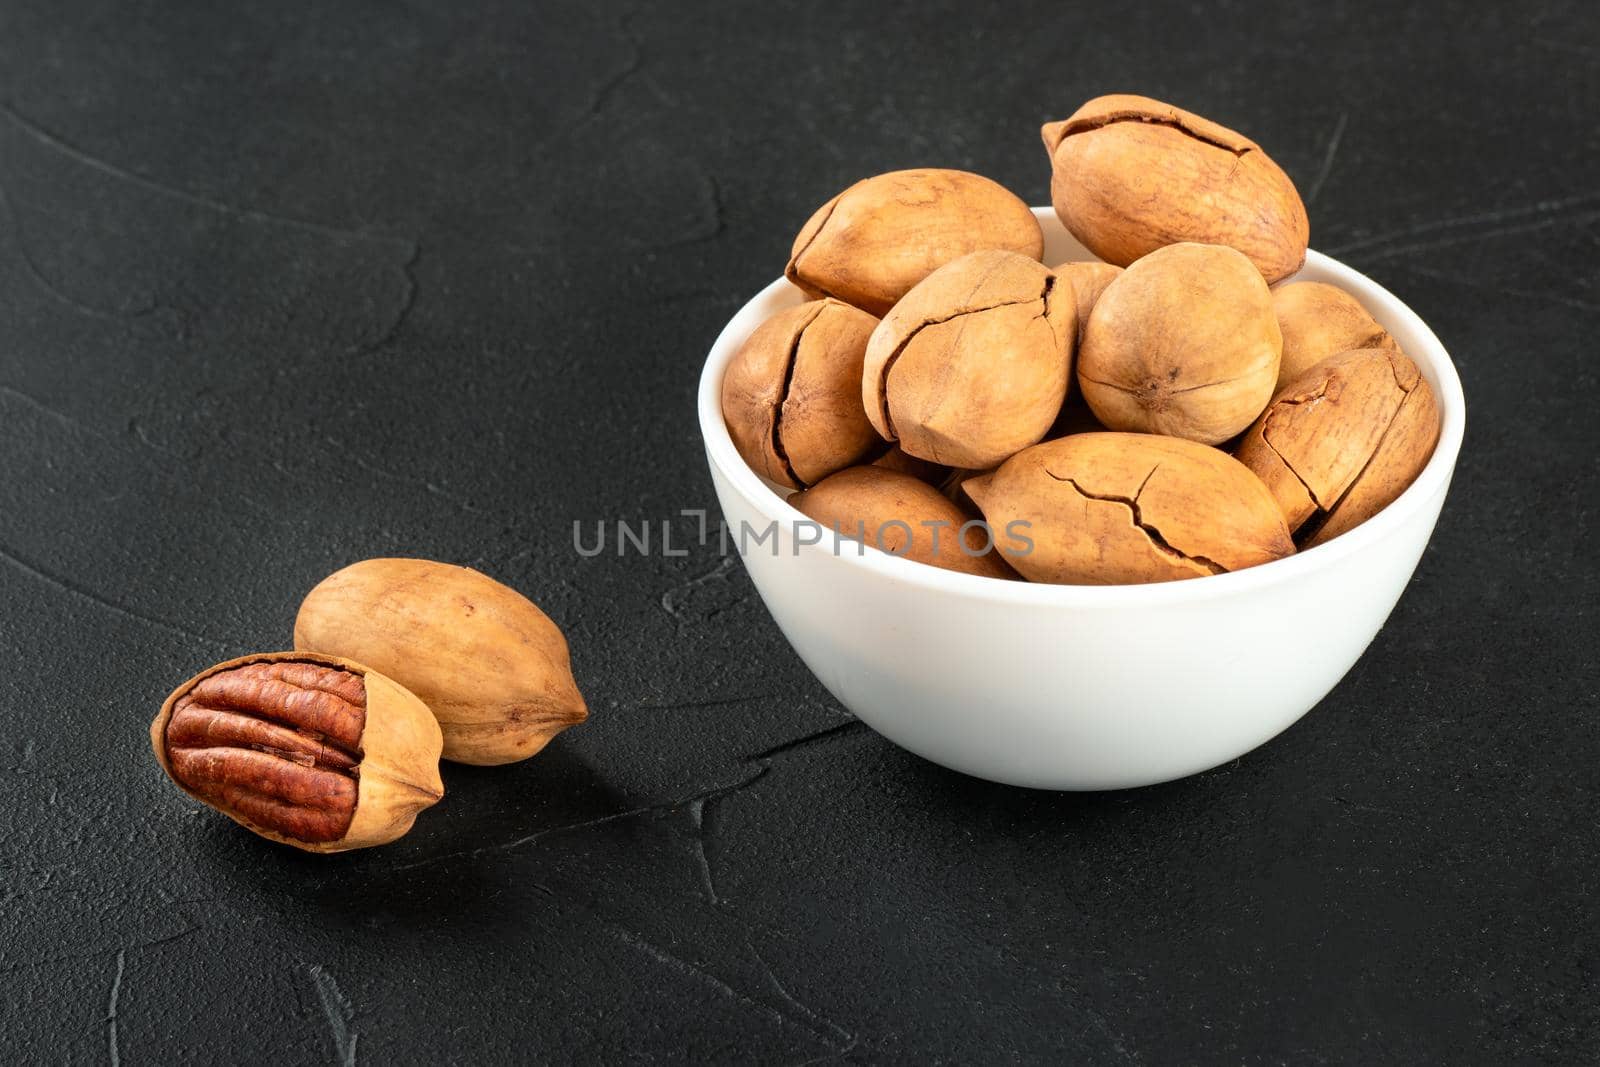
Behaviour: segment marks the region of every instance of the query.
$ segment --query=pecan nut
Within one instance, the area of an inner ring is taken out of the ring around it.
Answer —
[[[1185,241],[1232,246],[1247,256],[1270,284],[1298,272],[1306,255],[1309,225],[1305,207],[1290,177],[1253,142],[1234,131],[1161,101],[1134,95],[1109,95],[1088,101],[1066,120],[1045,125],[1041,132],[1052,162],[1052,201],[1063,224],[1084,246],[1105,262],[1125,267],[1164,245]]]
[[[1067,394],[1076,337],[1075,296],[1070,287],[1056,288],[1057,277],[1035,260],[999,249],[973,252],[940,267],[910,291],[875,328],[867,345],[862,378],[862,405],[877,432],[913,456],[943,465],[987,469],[1046,436]]]
[[[911,475],[875,466],[860,466],[841,471],[790,498],[789,503],[817,524],[846,538],[903,558],[957,572],[1004,579],[1017,577],[995,549],[993,536],[935,488]]]
[[[345,655],[379,669],[423,700],[442,728],[445,759],[477,765],[501,765],[538,754],[556,734],[587,719],[587,707],[572,674],[568,646],[561,630],[531,599],[473,569],[419,559],[370,559],[353,564],[324,579],[305,597],[295,622],[295,646]]]
[[[1111,430],[1171,435],[1215,446],[1245,430],[1270,401],[1279,371],[1282,341],[1268,286],[1244,255],[1230,247],[1185,242],[1167,245],[1145,256],[1111,280],[1094,304],[1084,332],[1077,372],[1083,395],[1098,421]]]
[[[1129,584],[1187,579],[1243,569],[1293,554],[1295,547],[1274,498],[1248,468],[1222,451],[1178,437],[1091,431],[1045,442],[1018,453],[995,471],[964,482],[965,493],[978,504],[992,529],[1025,529],[1028,542],[1020,552],[1011,539],[1001,543],[1000,551],[1026,579],[1063,584]]]
[[[773,483],[796,489],[814,484],[833,472],[852,465],[883,444],[864,412],[859,399],[865,349],[878,319],[849,305],[830,298],[780,310],[758,327],[735,354],[722,383],[722,410],[736,448],[752,469]]]
[[[1415,363],[1392,347],[1352,350],[1323,359],[1284,388],[1245,434],[1234,455],[1263,481],[1279,504],[1290,527],[1308,548],[1317,545],[1367,520],[1394,500],[1415,480],[1432,456],[1440,431],[1440,416],[1432,390]]]
[[[1044,247],[1041,229],[1026,202],[992,180],[966,172],[942,168],[894,171],[857,182],[827,202],[812,215],[794,241],[784,275],[811,299],[832,296],[880,318],[933,270],[975,250],[1005,249],[1038,261]]]
[[[1354,296],[1331,284],[1306,281],[1280,285],[1272,290],[1274,312],[1279,323],[1283,344],[1277,389],[1283,389],[1321,361],[1339,353],[1362,349],[1382,349],[1399,352],[1399,346]]]
[[[392,680],[359,664],[314,653],[286,652],[254,655],[216,665],[179,686],[167,699],[151,726],[152,747],[159,762],[179,788],[264,837],[310,851],[332,852],[386,843],[408,832],[418,812],[438,801],[443,793],[438,767],[442,746],[440,728],[425,704]]]

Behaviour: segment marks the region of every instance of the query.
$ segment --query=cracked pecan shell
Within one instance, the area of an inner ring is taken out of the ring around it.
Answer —
[[[1292,554],[1295,549],[1277,505],[1258,478],[1228,454],[1181,438],[1103,432],[1079,434],[1033,446],[1014,456],[993,473],[965,481],[964,487],[994,529],[1025,530],[1030,546],[1002,541],[1001,550],[1013,567],[1029,580],[1062,584],[1131,584],[1186,579],[1242,569]]]
[[[1314,365],[1333,355],[1351,350],[1377,348],[1399,351],[1399,346],[1381,325],[1376,322],[1355,297],[1333,285],[1315,282],[1295,282],[1274,287],[1272,299],[1282,336],[1282,355],[1277,388],[1281,389],[1296,380]]]
[[[1345,351],[1319,362],[1285,388],[1244,436],[1236,452],[1237,459],[1259,476],[1277,501],[1289,525],[1310,547],[1360,524],[1394,500],[1415,479],[1432,455],[1441,426],[1433,392],[1414,363],[1394,348]]]
[[[438,766],[442,742],[438,726],[425,704],[395,682],[358,663],[313,653],[281,652],[249,656],[216,665],[179,686],[166,701],[151,726],[152,747],[161,766],[181,789],[260,835],[307,851],[332,852],[388,843],[409,831],[417,814],[443,797]]]
[[[862,403],[877,432],[913,456],[946,466],[987,469],[1043,437],[1055,420],[1067,392],[1076,335],[1074,292],[1038,261],[1006,251],[988,250],[969,254],[940,268],[909,292],[878,325],[868,343],[861,386]]]
[[[1246,255],[1271,283],[1297,272],[1304,261],[1309,235],[1308,214],[1290,177],[1253,142],[1232,130],[1161,101],[1135,95],[1111,95],[1091,99],[1066,120],[1046,124],[1040,131],[1052,161],[1052,202],[1062,222],[1084,246],[1106,262],[1126,266],[1160,247],[1182,241],[1229,245]]]
[[[722,383],[721,401],[724,418],[735,447],[750,466],[769,481],[790,488],[802,488],[855,463],[883,444],[861,407],[860,384],[867,341],[879,320],[859,309],[831,298],[780,310],[756,328],[731,360]]]
[[[1043,248],[1042,230],[1027,204],[989,178],[955,169],[918,169],[891,172],[859,181],[830,200],[814,213],[796,237],[784,275],[811,298],[831,296],[881,317],[917,283],[944,264],[978,249],[1005,249],[1038,260]]]
[[[1092,308],[1079,354],[1077,375],[1083,395],[1098,420],[1110,430],[1166,434],[1209,444],[1224,442],[1246,429],[1270,401],[1279,372],[1281,336],[1268,287],[1252,264],[1236,250],[1218,245],[1179,243],[1152,252],[1111,280]]]
[[[496,765],[522,760],[541,751],[556,734],[588,717],[586,705],[572,676],[567,643],[560,629],[530,599],[476,570],[420,559],[372,559],[353,564],[324,579],[304,598],[295,623],[295,646],[347,656],[384,672],[424,700],[443,730],[443,758],[471,764]]]

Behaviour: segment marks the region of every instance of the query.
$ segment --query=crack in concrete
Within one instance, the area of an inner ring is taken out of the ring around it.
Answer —
[[[243,208],[177,187],[169,185],[93,155],[77,147],[17,112],[8,102],[0,103],[0,113],[17,129],[36,142],[64,157],[115,180],[246,222],[289,228],[343,242],[353,241],[385,245],[405,249],[410,256],[416,243],[409,239],[346,229],[326,224],[251,208]]]
[[[444,862],[483,855],[510,852],[560,834],[571,833],[649,814],[674,810],[699,801],[717,798],[742,790],[767,774],[767,767],[761,767],[755,772],[736,782],[719,785],[692,795],[655,802],[593,818],[541,829],[509,841],[438,855],[389,868],[391,874],[433,866]]]
[[[354,1025],[355,1013],[350,1003],[331,974],[320,964],[311,964],[306,970],[315,987],[336,1051],[339,1063],[344,1067],[355,1067],[359,1034]]]
[[[707,968],[689,961],[622,924],[601,918],[600,923],[611,935],[624,944],[650,957],[658,963],[680,974],[708,985],[723,999],[730,1000],[769,1018],[780,1025],[800,1030],[826,1046],[836,1054],[840,1052],[837,1041],[821,1030],[774,1007],[737,988]]]
[[[121,618],[174,635],[220,648],[228,648],[229,642],[157,617],[144,614],[72,581],[52,573],[25,560],[0,544],[0,559],[16,570],[75,598],[85,601]]]
[[[119,1003],[125,970],[126,956],[126,948],[117,952],[115,960],[115,971],[109,994],[107,1016],[109,1062],[114,1067],[120,1067],[120,1043],[118,1021]]]

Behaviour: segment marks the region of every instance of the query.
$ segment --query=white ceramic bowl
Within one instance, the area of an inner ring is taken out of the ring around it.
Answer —
[[[729,438],[719,406],[724,368],[740,344],[766,316],[803,298],[781,278],[761,291],[732,318],[714,344],[700,380],[699,417],[717,497],[736,544],[742,523],[758,533],[776,524],[776,540],[741,545],[745,565],[766,606],[801,659],[841,703],[888,740],[946,767],[998,782],[1040,788],[1092,790],[1142,786],[1193,774],[1241,756],[1293,724],[1329,692],[1372,641],[1403,591],[1435,526],[1461,446],[1465,411],[1460,380],[1442,344],[1414,312],[1364,275],[1312,250],[1298,279],[1332,282],[1356,296],[1414,360],[1437,395],[1444,423],[1436,452],[1420,476],[1393,504],[1359,527],[1307,552],[1244,571],[1162,584],[1099,587],[1032,584],[963,575],[901,559],[825,533],[820,544],[803,544],[806,519],[743,462]],[[1046,209],[1034,209],[1045,231],[1045,262],[1092,258]]]

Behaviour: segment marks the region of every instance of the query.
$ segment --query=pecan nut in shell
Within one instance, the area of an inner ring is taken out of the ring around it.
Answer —
[[[796,237],[784,275],[810,297],[832,296],[880,317],[929,273],[958,257],[980,249],[1004,249],[1038,260],[1043,250],[1042,231],[1030,208],[1017,196],[988,178],[959,170],[921,169],[890,172],[857,182],[817,209]]]
[[[349,656],[386,673],[425,701],[442,727],[445,759],[479,765],[498,765],[524,759],[540,752],[557,733],[586,719],[588,709],[572,675],[567,641],[559,628],[531,599],[475,570],[423,559],[369,559],[346,567],[320,582],[303,601],[295,622],[295,646]]]
[[[1305,207],[1291,179],[1257,144],[1228,128],[1161,101],[1135,95],[1112,95],[1091,99],[1066,120],[1046,124],[1040,131],[1053,164],[1052,199],[1061,222],[1086,247],[1105,262],[1125,266],[1165,245],[1186,241],[1230,245],[1249,257],[1270,284],[1299,271],[1308,246],[1309,224]]]
[[[437,722],[422,701],[394,681],[361,664],[317,653],[279,652],[248,656],[215,665],[179,686],[164,703],[150,728],[151,743],[158,762],[181,789],[263,837],[313,852],[335,852],[387,843],[407,833],[419,813],[444,795],[438,767],[443,742]]]

